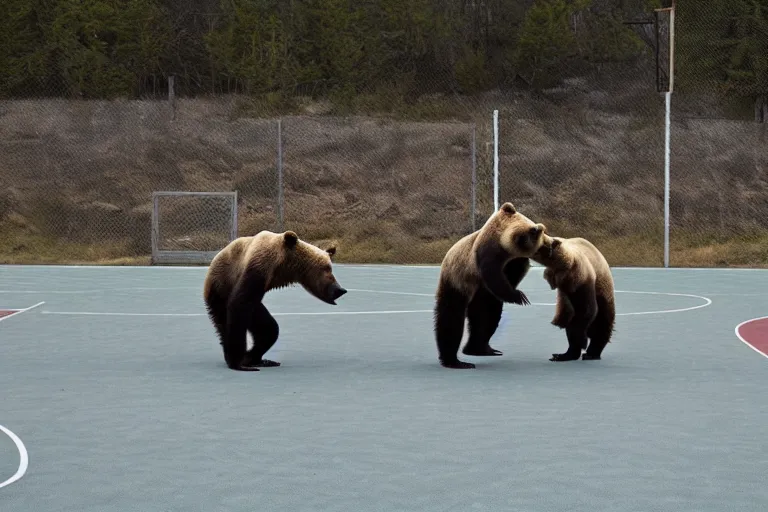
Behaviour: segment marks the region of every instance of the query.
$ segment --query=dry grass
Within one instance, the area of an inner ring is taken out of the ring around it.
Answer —
[[[659,128],[662,105],[656,96],[620,97],[631,109],[609,104],[619,96],[604,95],[598,105],[589,94],[574,90],[558,101],[491,97],[475,101],[476,111],[453,115],[461,107],[444,98],[420,105],[424,112],[392,105],[389,112],[404,120],[396,122],[378,117],[283,116],[285,229],[294,229],[303,239],[321,244],[337,243],[339,262],[370,263],[438,264],[453,243],[470,231],[471,125],[435,119],[476,117],[477,227],[491,212],[492,138],[487,100],[501,110],[501,201],[511,201],[529,217],[545,223],[554,235],[587,237],[602,249],[613,266],[661,266],[663,262],[663,134]],[[4,263],[63,263],[144,264],[149,263],[151,196],[153,190],[238,190],[238,232],[244,236],[265,229],[277,231],[276,120],[247,118],[250,108],[228,100],[181,99],[172,123],[165,103],[36,101],[3,102],[3,119],[0,125],[0,177],[0,261]],[[768,219],[767,132],[750,123],[690,120],[675,123],[672,195],[672,264],[676,266],[766,266],[766,236],[754,235]],[[221,245],[221,206],[180,204],[164,213],[167,248],[214,249]],[[707,235],[716,226],[717,236]]]
[[[335,260],[340,263],[434,265],[439,265],[446,252],[461,236],[425,242],[402,233],[396,236],[382,236],[387,229],[383,227],[378,236],[347,236],[328,238],[312,237],[313,228],[309,224],[305,230],[299,226],[295,229],[304,239],[321,247],[336,245],[338,250]],[[131,242],[103,244],[58,243],[41,236],[0,233],[0,264],[27,264],[110,265],[125,266],[150,264],[150,254],[124,256]],[[670,248],[670,263],[676,267],[745,267],[768,268],[768,233],[701,245],[699,233],[675,233],[681,241]],[[659,267],[663,265],[663,237],[656,233],[617,237],[591,237],[612,266]]]
[[[46,236],[17,232],[11,232],[0,230],[0,264],[54,264],[77,265],[147,265],[151,262],[149,255],[126,256],[130,242],[99,244],[89,244],[60,242]]]
[[[768,233],[764,232],[748,235],[750,236],[733,237],[726,240],[713,242],[701,242],[699,234],[686,237],[683,233],[675,243],[671,243],[670,252],[670,264],[674,266],[689,267],[745,267],[764,268],[768,267]],[[689,239],[687,244],[685,238]]]

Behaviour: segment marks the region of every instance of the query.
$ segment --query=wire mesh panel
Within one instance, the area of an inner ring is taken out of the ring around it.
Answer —
[[[153,191],[238,192],[240,227],[247,233],[279,228],[278,149],[278,121],[244,116],[241,103],[219,99],[178,99],[172,112],[166,102],[153,100],[109,101],[56,100],[52,99],[0,101],[0,261],[17,263],[44,262],[56,263],[121,261],[127,263],[149,262],[151,249],[150,230]]]
[[[674,178],[671,183],[670,258],[672,265],[701,267],[731,265],[768,264],[768,255],[765,250],[768,231],[768,125],[735,120],[689,119],[673,124],[672,136],[674,151],[672,161]]]
[[[644,93],[635,90],[629,104],[621,105],[622,98],[606,94],[600,103],[609,105],[614,112],[598,111],[585,104],[581,107],[561,108],[548,101],[532,101],[524,107],[506,107],[499,112],[500,203],[511,201],[523,213],[537,222],[544,222],[552,235],[587,238],[599,247],[612,265],[661,265],[663,258],[663,159],[664,155],[663,100],[653,91],[646,92],[643,102],[637,100]],[[578,86],[567,94],[578,96]]]
[[[224,246],[237,237],[237,192],[154,192],[153,197],[152,230],[152,264],[183,264],[208,263]]]
[[[718,1],[708,2],[707,8],[687,2],[677,2],[675,18],[675,90],[672,101],[670,218],[670,264],[675,267],[764,266],[768,263],[768,253],[765,249],[768,239],[768,123],[762,112],[768,104],[768,10],[758,8],[756,2]]]
[[[283,119],[284,161],[285,228],[296,230],[302,238],[319,243],[332,240],[341,246],[339,256],[345,260],[394,263],[439,263],[452,243],[472,230],[472,214],[473,125],[464,123],[450,122],[401,122],[362,117],[294,116]]]

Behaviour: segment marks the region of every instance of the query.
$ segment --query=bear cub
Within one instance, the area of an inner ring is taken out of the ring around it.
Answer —
[[[551,361],[569,361],[578,359],[589,360],[599,360],[605,347],[609,343],[614,330],[615,319],[614,283],[609,264],[601,252],[590,242],[583,238],[570,238],[550,237],[545,234],[545,244],[531,259],[545,266],[543,276],[553,290],[557,289],[556,309],[552,324],[566,331],[568,346],[567,352],[552,355]]]

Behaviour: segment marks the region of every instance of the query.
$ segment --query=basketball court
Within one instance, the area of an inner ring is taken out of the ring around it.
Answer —
[[[618,314],[616,332],[601,361],[549,362],[550,354],[566,349],[565,333],[550,325],[555,297],[535,267],[521,285],[533,304],[525,307],[506,305],[501,325],[491,343],[505,354],[494,358],[464,357],[478,365],[475,370],[450,370],[439,367],[431,324],[437,267],[336,265],[336,277],[349,291],[335,307],[324,304],[299,287],[268,293],[266,302],[281,326],[280,339],[268,355],[283,365],[253,373],[228,371],[202,302],[204,268],[0,266],[0,387],[0,501],[4,510],[121,512],[127,510],[200,511],[222,510],[425,511],[509,510],[574,511],[764,511],[768,501],[764,398],[768,383],[767,270],[614,269]]]

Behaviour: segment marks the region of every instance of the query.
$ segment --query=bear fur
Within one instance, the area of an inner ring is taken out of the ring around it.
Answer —
[[[536,253],[542,245],[546,228],[543,224],[537,224],[517,211],[512,203],[506,202],[487,221],[480,229],[464,237],[450,248],[442,261],[434,311],[434,325],[439,361],[443,367],[460,369],[475,368],[475,364],[463,362],[458,359],[458,351],[467,318],[470,336],[463,350],[464,355],[483,356],[499,356],[501,352],[489,346],[489,342],[498,327],[504,302],[522,305],[530,304],[525,294],[516,289],[530,268],[529,257]]]
[[[279,362],[263,359],[264,355],[278,339],[279,326],[262,302],[264,296],[268,291],[299,283],[312,295],[331,305],[347,291],[339,285],[332,272],[332,258],[336,252],[335,246],[324,250],[303,241],[293,232],[275,233],[268,231],[262,231],[254,236],[241,237],[232,241],[213,258],[206,275],[204,283],[203,296],[209,316],[219,336],[227,366],[231,369],[242,371],[259,371],[259,367],[280,366]],[[250,332],[253,339],[252,350],[246,351],[247,345],[246,332]]]
[[[583,360],[599,360],[605,347],[609,343],[614,330],[615,318],[614,282],[609,264],[603,255],[594,245],[584,238],[570,238],[550,237],[545,234],[545,245],[531,259],[545,266],[543,276],[552,289],[557,289],[556,311],[551,324],[566,330],[568,342],[568,350],[561,354],[552,354],[551,361],[568,361],[580,359],[584,350]]]

